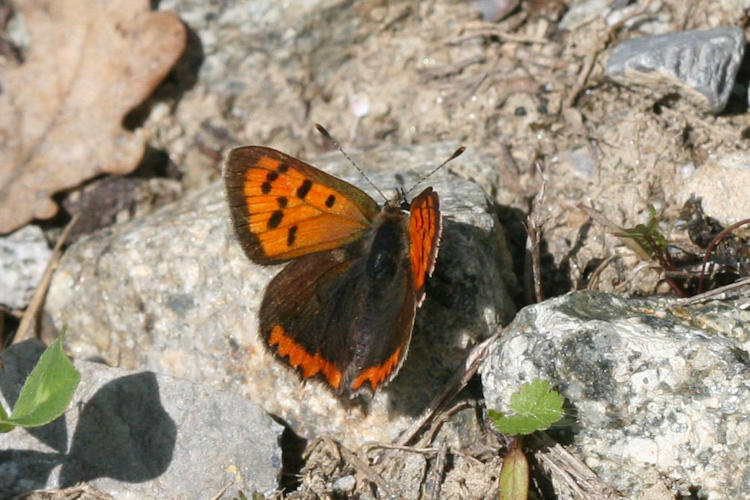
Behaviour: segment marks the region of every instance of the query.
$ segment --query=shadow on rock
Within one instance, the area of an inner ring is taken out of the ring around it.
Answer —
[[[60,487],[70,486],[80,481],[88,481],[100,477],[108,477],[123,481],[136,483],[152,479],[162,474],[171,462],[177,433],[175,424],[161,405],[156,377],[150,371],[119,378],[103,386],[82,408],[69,454],[65,457],[60,479]]]
[[[34,490],[46,488],[48,477],[53,469],[58,466],[62,459],[63,455],[59,453],[46,453],[37,451],[9,449],[0,451],[0,498],[13,498],[21,494]],[[21,430],[15,429],[10,432],[24,432]]]
[[[391,395],[390,404],[396,412],[416,416],[421,414],[431,401],[465,362],[466,357],[473,346],[490,336],[498,325],[507,324],[513,317],[515,306],[508,291],[516,282],[509,274],[510,262],[501,262],[499,236],[467,224],[444,219],[445,224],[436,269],[427,284],[426,302],[418,311],[408,355],[396,379],[384,389]]]

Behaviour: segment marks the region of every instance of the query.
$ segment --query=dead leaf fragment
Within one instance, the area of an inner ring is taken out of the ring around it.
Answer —
[[[164,77],[183,51],[186,43],[185,28],[173,13],[150,11],[148,0],[25,0],[16,6],[31,35],[31,45],[20,66],[9,62],[0,65],[0,234],[12,231],[34,218],[49,218],[58,211],[51,197],[54,193],[102,173],[126,174],[137,166],[144,154],[144,142],[139,136],[122,129],[122,120],[127,113],[147,97]]]

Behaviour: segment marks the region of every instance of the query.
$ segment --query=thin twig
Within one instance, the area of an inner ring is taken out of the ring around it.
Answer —
[[[383,21],[380,25],[376,30],[377,32],[381,32],[389,30],[393,26],[397,23],[403,20],[408,18],[413,12],[413,6],[408,4],[388,20]]]
[[[644,271],[656,271],[661,277],[664,273],[664,270],[662,266],[652,261],[642,261],[633,268],[628,271],[628,279],[621,282],[621,283],[614,287],[614,291],[618,293],[627,289],[632,283],[637,282],[636,277]]]
[[[404,446],[385,443],[369,442],[362,445],[362,451],[366,454],[373,450],[378,449],[402,451],[411,453],[415,453],[430,456],[434,455],[440,450],[437,448],[423,448],[408,446]]]
[[[365,476],[371,482],[377,486],[385,497],[393,497],[393,494],[380,474],[371,467],[366,461],[362,459],[356,454],[328,435],[321,435],[307,445],[302,455],[303,460],[307,460],[316,448],[323,444],[332,456],[339,462],[343,462],[349,465]]]
[[[474,38],[483,37],[489,37],[494,36],[504,42],[509,42],[529,44],[545,44],[549,43],[549,40],[545,38],[539,38],[534,36],[518,35],[505,32],[497,29],[488,28],[480,31],[472,32],[456,36],[448,40],[446,44],[453,45],[457,45]]]
[[[543,434],[537,434],[530,436],[537,446],[534,455],[538,462],[561,482],[567,485],[576,498],[587,500],[612,500],[625,498],[599,478],[588,466],[566,450],[566,449]]]
[[[579,95],[585,86],[599,52],[604,48],[598,48],[597,50],[587,55],[582,68],[578,76],[575,84],[565,101],[565,107],[573,107]]]
[[[423,415],[414,421],[410,427],[396,440],[395,444],[400,445],[407,445],[416,435],[434,416],[439,409],[445,402],[463,389],[471,378],[477,371],[481,363],[487,355],[489,346],[501,336],[505,329],[498,327],[497,331],[491,336],[479,344],[475,346],[469,354],[461,370],[457,372],[445,386],[441,392],[433,399]]]
[[[460,34],[448,39],[447,44],[456,44],[475,37],[489,37],[494,36],[504,42],[514,42],[518,43],[548,45],[549,39],[545,37],[530,36],[511,33],[510,31],[519,26],[499,26],[492,23],[480,22],[474,23],[462,24]]]
[[[427,496],[432,500],[436,500],[440,498],[440,493],[444,475],[448,448],[446,444],[442,443],[438,452],[433,469],[430,472],[427,482],[429,485],[429,492]]]
[[[587,81],[598,55],[605,50],[615,34],[625,23],[647,11],[650,5],[652,0],[646,0],[640,7],[611,26],[609,28],[605,34],[604,39],[592,52],[587,55],[582,68],[575,84],[565,101],[565,107],[573,107],[580,93],[586,85]]]
[[[351,451],[341,444],[337,443],[343,459],[353,467],[363,474],[363,475],[380,489],[384,496],[389,497],[393,497],[393,493],[387,485],[382,476],[365,461],[361,459],[358,455]]]
[[[40,282],[36,288],[31,301],[24,314],[12,343],[17,344],[31,337],[28,334],[33,319],[37,317],[39,311],[44,301],[45,296],[51,281],[52,274],[57,267],[58,261],[62,254],[62,246],[67,239],[71,230],[79,218],[76,213],[64,229],[57,241],[49,261]]]
[[[747,293],[750,295],[750,277],[747,277],[730,284],[710,290],[700,294],[687,298],[680,298],[675,300],[680,304],[683,305],[691,304],[704,301],[727,292],[738,290],[744,287],[748,287]]]
[[[426,82],[431,80],[444,78],[461,73],[468,67],[475,64],[481,64],[485,62],[487,58],[481,54],[469,57],[460,61],[435,67],[430,67],[423,70],[420,75],[420,82]]]
[[[326,435],[318,436],[314,441],[308,443],[303,452],[302,455],[303,460],[307,461],[312,454],[313,451],[322,443],[326,445],[328,450],[335,458],[338,462],[342,462],[342,457],[338,447],[333,439]]]
[[[615,23],[608,29],[607,34],[607,41],[610,41],[613,35],[623,26],[629,21],[638,16],[645,13],[650,6],[652,0],[646,0],[640,7],[624,17]]]
[[[544,301],[544,294],[541,277],[541,264],[540,247],[542,227],[546,221],[541,214],[541,207],[544,203],[544,198],[546,191],[546,180],[538,163],[535,165],[542,182],[540,188],[533,200],[533,205],[527,219],[526,230],[527,234],[526,247],[526,256],[530,260],[531,268],[531,275],[533,286],[535,303]]]
[[[60,489],[49,489],[29,491],[15,498],[42,498],[82,499],[114,500],[112,496],[96,489],[86,482],[80,482],[72,486]]]
[[[440,413],[440,414],[433,422],[430,429],[418,444],[427,444],[432,442],[435,435],[445,421],[454,414],[464,409],[472,407],[472,404],[468,401],[460,401],[452,407],[445,411]]]
[[[731,225],[716,235],[706,249],[702,263],[700,277],[697,291],[702,292],[705,279],[705,273],[706,265],[714,248],[727,236],[734,230],[743,225],[750,224],[750,217],[749,219],[745,219]]]
[[[596,282],[599,276],[603,271],[617,256],[615,255],[611,255],[603,260],[597,267],[591,275],[589,282],[586,287],[587,290],[593,290]]]
[[[218,500],[222,497],[229,487],[233,485],[235,481],[231,481],[228,483],[217,492],[211,499],[212,500]]]

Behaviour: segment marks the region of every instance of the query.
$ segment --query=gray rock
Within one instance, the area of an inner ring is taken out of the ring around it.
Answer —
[[[345,494],[353,491],[356,485],[356,480],[355,476],[351,475],[347,475],[340,478],[336,480],[332,486],[332,489],[336,492]]]
[[[418,498],[422,497],[422,488],[427,469],[427,459],[423,454],[415,453],[409,453],[397,460],[389,461],[384,467],[383,475],[389,479],[388,484],[393,490],[394,498]]]
[[[26,307],[31,299],[35,289],[41,279],[52,253],[41,229],[37,226],[28,225],[6,236],[0,237],[0,303],[12,308],[20,309]]]
[[[750,360],[750,312],[739,309],[731,303],[715,301],[693,305],[662,299],[623,299],[603,293],[577,292],[522,309],[505,335],[492,348],[481,370],[487,407],[507,411],[511,394],[523,383],[538,377],[551,380],[576,412],[572,451],[596,472],[602,480],[632,499],[657,483],[664,483],[676,495],[689,495],[691,487],[698,496],[708,498],[742,498],[750,491],[750,477],[747,466],[750,455]]]
[[[67,412],[46,426],[30,429],[17,428],[0,436],[0,497],[7,498],[35,489],[66,487],[83,480],[116,498],[210,498],[228,484],[228,494],[236,496],[239,489],[248,495],[255,491],[267,493],[277,489],[282,467],[279,440],[283,428],[256,406],[238,395],[148,372],[132,372],[84,361],[74,361],[81,375],[81,382]],[[15,345],[0,354],[3,368],[0,387],[6,401],[14,402],[27,375],[44,349],[42,342],[34,340]]]
[[[706,111],[716,114],[723,110],[730,96],[745,48],[745,36],[743,31],[736,27],[721,27],[707,30],[686,31],[662,35],[646,36],[627,40],[619,44],[613,49],[606,68],[606,75],[624,85],[642,85],[661,95],[675,90]]]
[[[68,324],[67,344],[77,358],[97,357],[124,368],[153,371],[237,391],[289,423],[298,434],[309,437],[329,432],[349,445],[373,440],[390,442],[411,423],[459,366],[472,346],[490,334],[498,324],[509,322],[515,310],[504,284],[513,278],[502,230],[480,187],[451,175],[444,169],[428,181],[439,193],[445,224],[436,270],[428,288],[427,299],[417,316],[417,323],[407,359],[398,376],[368,406],[344,405],[317,381],[302,385],[295,373],[269,355],[259,340],[257,312],[266,284],[282,267],[261,267],[250,262],[242,252],[232,233],[222,186],[216,183],[197,193],[149,215],[100,232],[71,246],[61,260],[47,296],[46,310],[58,328]],[[455,146],[439,144],[373,151],[365,155],[353,155],[368,172],[380,164],[381,175],[370,175],[379,186],[396,187],[400,175],[408,188],[415,171],[422,173],[449,156]],[[342,176],[366,188],[359,174],[337,153],[314,162],[332,174]],[[454,162],[469,171],[482,164],[478,152],[468,151]]]
[[[687,176],[677,195],[680,205],[694,195],[701,198],[703,207],[706,213],[721,222],[725,227],[747,218],[750,213],[750,153],[742,151],[721,155],[711,155],[696,169]]]
[[[602,19],[608,27],[619,22],[626,17],[642,7],[638,3],[627,0],[577,0],[570,3],[559,24],[560,30],[577,30],[598,18]],[[624,23],[627,28],[637,23],[638,32],[650,34],[662,33],[670,28],[670,24],[656,15],[662,7],[659,2],[653,2],[646,12],[631,18]]]
[[[502,19],[513,11],[519,5],[519,0],[477,0],[477,6],[481,14],[484,21],[491,22],[496,22]]]
[[[212,89],[222,98],[236,95],[244,90],[245,81],[240,72],[249,71],[257,75],[266,70],[269,63],[276,65],[275,59],[281,59],[285,65],[295,54],[299,56],[326,49],[315,44],[296,47],[295,39],[300,36],[312,36],[309,25],[313,20],[330,15],[336,15],[339,10],[328,0],[308,0],[288,5],[266,0],[247,3],[214,3],[197,0],[165,0],[159,3],[159,10],[176,12],[200,37],[200,43],[205,60],[199,67],[199,79],[202,84]],[[333,36],[349,36],[346,28],[342,25],[335,34],[329,31],[316,35],[322,38]],[[350,20],[350,24],[357,24],[357,20]]]
[[[604,16],[608,10],[609,0],[580,0],[572,3],[569,8],[565,13],[560,22],[560,29],[569,29],[581,23],[598,15]]]
[[[361,30],[363,20],[353,7],[326,0],[308,0],[286,4],[271,0],[258,0],[248,3],[226,2],[206,2],[202,0],[164,0],[159,3],[159,10],[176,12],[197,37],[186,49],[187,57],[177,64],[175,72],[183,82],[194,82],[197,73],[196,91],[187,93],[175,111],[174,118],[182,129],[177,140],[169,141],[169,150],[179,158],[192,152],[192,134],[199,134],[210,142],[218,140],[205,132],[203,122],[210,123],[224,134],[235,137],[242,128],[237,123],[247,124],[248,130],[240,136],[267,138],[271,135],[277,139],[293,135],[292,117],[303,117],[305,107],[299,97],[299,82],[311,77],[317,86],[330,79],[332,73],[351,57],[340,48],[355,46],[368,36]],[[224,137],[216,146],[223,148],[230,142]],[[289,137],[289,144],[298,141],[300,137]],[[178,168],[186,168],[183,162],[177,161]],[[187,156],[188,163],[197,161],[191,156]]]

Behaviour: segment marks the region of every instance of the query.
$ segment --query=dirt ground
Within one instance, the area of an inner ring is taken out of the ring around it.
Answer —
[[[656,267],[643,262],[575,205],[588,205],[622,228],[648,223],[650,206],[665,221],[658,227],[671,243],[692,247],[685,233],[674,228],[684,200],[678,199],[686,176],[712,157],[720,157],[747,148],[747,93],[733,95],[721,116],[709,116],[675,94],[626,89],[603,77],[609,51],[617,42],[637,35],[724,26],[740,26],[747,18],[738,2],[695,2],[661,1],[634,3],[605,17],[598,8],[581,19],[560,22],[569,6],[564,1],[527,1],[500,23],[483,23],[474,2],[336,2],[302,16],[294,47],[263,57],[264,75],[243,75],[245,89],[231,99],[195,92],[184,94],[174,117],[150,117],[145,124],[152,134],[152,144],[169,152],[188,189],[218,175],[221,152],[233,143],[266,144],[307,159],[329,147],[313,127],[316,122],[326,125],[346,148],[366,150],[379,145],[448,141],[486,154],[495,161],[484,172],[457,172],[478,181],[505,210],[517,214],[508,221],[512,244],[523,247],[525,237],[517,216],[534,211],[542,225],[542,248],[547,296],[585,287],[628,294],[650,294],[670,291]],[[748,68],[744,65],[737,80],[746,88]],[[534,200],[544,181],[544,199]]]
[[[360,2],[335,2],[310,14],[295,40],[300,49],[279,59],[268,56],[266,73],[231,100],[195,90],[184,93],[171,114],[153,106],[143,122],[150,147],[167,153],[188,191],[220,175],[221,152],[238,143],[266,144],[296,156],[309,159],[327,148],[313,124],[323,123],[347,149],[365,150],[384,143],[397,145],[446,141],[478,150],[497,161],[483,172],[456,172],[477,180],[499,204],[501,214],[517,214],[505,221],[522,270],[525,232],[517,223],[518,214],[534,214],[541,226],[543,281],[547,296],[585,287],[625,294],[670,293],[659,267],[643,261],[576,205],[583,202],[622,228],[648,223],[650,205],[664,218],[659,230],[673,243],[691,247],[686,234],[674,226],[683,205],[679,197],[686,172],[700,167],[708,159],[748,149],[750,120],[746,93],[733,96],[721,116],[707,115],[679,96],[626,89],[605,79],[604,70],[609,51],[618,41],[644,34],[725,26],[744,26],[748,18],[739,2],[662,0],[648,2],[648,9],[623,24],[617,21],[639,12],[644,2],[631,4],[606,18],[597,11],[562,28],[559,23],[569,6],[562,0],[525,0],[509,17],[495,24],[482,21],[474,1],[435,1],[431,2],[371,0]],[[449,474],[436,476],[443,485],[439,498],[480,498],[497,493],[500,443],[490,434],[478,449],[443,452],[426,444],[424,450],[392,451],[404,463],[417,455],[434,471],[441,456],[450,463]],[[374,480],[358,480],[356,489],[336,491],[335,482],[352,474],[364,479],[370,471],[352,460],[340,460],[334,445],[321,443],[307,461],[287,464],[289,472],[298,475],[284,479],[287,487],[302,487],[292,498],[374,496]],[[421,486],[426,497],[434,490],[428,473]],[[156,94],[156,100],[170,94],[169,80]],[[747,84],[749,70],[745,63],[738,78]],[[288,451],[301,444],[290,437],[286,444]],[[544,198],[536,197],[544,184]],[[250,113],[263,119],[247,119]]]
[[[632,4],[607,20],[597,13],[560,29],[559,22],[567,7],[561,1],[528,1],[499,24],[481,22],[473,2],[361,2],[343,9],[329,8],[309,23],[323,22],[332,29],[296,68],[300,71],[277,88],[271,107],[284,109],[261,121],[227,120],[226,127],[244,137],[308,158],[325,146],[312,124],[323,123],[349,148],[367,149],[383,143],[400,144],[446,141],[481,150],[498,161],[484,172],[458,172],[477,179],[508,213],[534,214],[541,223],[544,284],[547,296],[586,287],[628,295],[671,293],[660,268],[639,258],[576,205],[583,202],[623,228],[648,223],[650,206],[664,219],[659,228],[670,242],[695,249],[683,231],[675,227],[683,203],[678,199],[685,173],[700,167],[707,159],[747,149],[747,94],[734,95],[720,117],[707,115],[676,95],[627,89],[606,80],[603,73],[609,50],[620,40],[643,34],[744,24],[746,13],[730,2],[651,2],[647,11],[622,24],[617,20],[637,14],[642,5]],[[488,442],[483,453],[450,454],[452,476],[445,478],[440,498],[479,498],[496,493],[498,468],[492,459],[500,444]],[[358,481],[357,490],[336,493],[335,481],[350,474],[367,475],[355,464],[343,465],[331,446],[315,448],[299,479],[302,489],[292,497],[373,495],[373,482]],[[509,227],[517,251],[524,246],[522,227]],[[403,451],[400,460],[422,452],[434,467],[438,449],[427,452]],[[429,497],[429,484],[422,484],[422,492]],[[233,105],[249,107],[240,97]],[[358,43],[341,47],[341,39]],[[544,182],[545,197],[536,198]],[[375,468],[394,481],[383,467]],[[739,77],[747,79],[746,65]],[[293,124],[284,117],[295,116]]]

